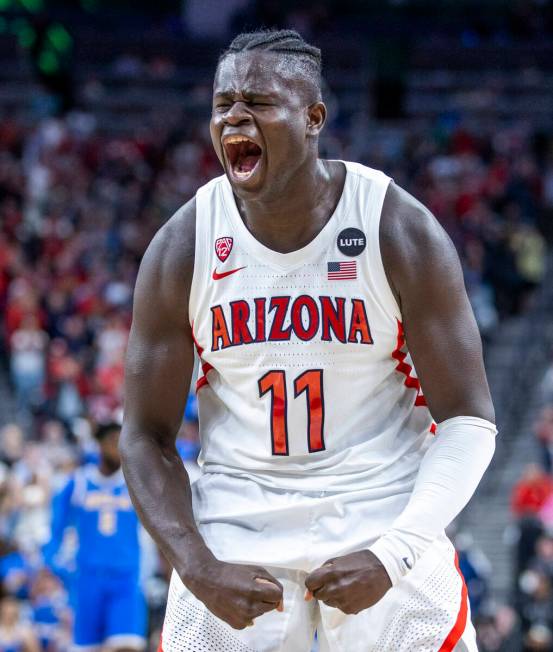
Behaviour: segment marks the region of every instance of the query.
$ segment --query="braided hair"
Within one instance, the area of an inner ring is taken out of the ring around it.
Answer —
[[[252,51],[262,51],[281,54],[288,64],[292,65],[316,86],[317,95],[320,97],[322,60],[320,49],[307,43],[296,30],[280,30],[264,29],[258,31],[242,33],[235,37],[228,47],[221,55],[219,59],[219,65],[228,55]]]

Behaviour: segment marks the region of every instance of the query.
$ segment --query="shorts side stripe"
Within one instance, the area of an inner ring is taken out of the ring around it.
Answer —
[[[455,565],[462,582],[461,599],[458,615],[453,627],[437,652],[452,652],[454,648],[461,638],[466,627],[468,611],[468,593],[464,578],[460,569],[457,552],[455,555]]]

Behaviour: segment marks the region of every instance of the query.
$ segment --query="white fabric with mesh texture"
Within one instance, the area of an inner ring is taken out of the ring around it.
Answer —
[[[453,626],[452,617],[456,610],[450,607],[460,605],[462,581],[452,564],[443,559],[435,570],[424,583],[397,612],[375,646],[374,652],[411,652],[412,650],[434,652],[439,649],[445,638]]]
[[[257,652],[252,648],[246,646],[233,634],[232,630],[213,615],[200,603],[192,599],[182,599],[182,595],[177,582],[172,580],[163,631],[163,652]]]

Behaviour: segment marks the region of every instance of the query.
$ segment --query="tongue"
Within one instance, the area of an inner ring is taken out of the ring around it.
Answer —
[[[259,159],[259,156],[251,155],[240,157],[238,162],[237,169],[240,172],[251,172],[255,166]]]

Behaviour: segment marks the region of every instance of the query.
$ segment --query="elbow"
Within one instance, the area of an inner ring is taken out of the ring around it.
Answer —
[[[118,444],[118,450],[121,461],[124,466],[130,456],[131,446],[131,440],[132,438],[129,433],[128,428],[126,428],[124,423],[119,439]]]
[[[472,415],[486,420],[496,425],[496,418],[494,406],[489,388],[486,383],[486,387],[481,392],[479,396],[475,397],[474,404],[474,409],[477,411]]]
[[[148,460],[155,456],[159,455],[169,458],[177,454],[175,443],[176,435],[169,433],[161,435],[158,431],[153,430],[138,424],[133,425],[124,422],[118,442],[118,449],[122,465],[124,467],[134,463],[138,464],[142,464],[144,460]]]
[[[482,415],[474,415],[476,416],[480,416],[480,418],[484,419],[496,425],[496,418],[495,411],[491,397],[486,403],[486,405],[482,407]]]
[[[482,419],[496,425],[496,417],[493,403],[490,396],[482,392],[481,395],[470,397],[470,399],[453,404],[446,410],[442,420],[460,416],[474,417]]]

